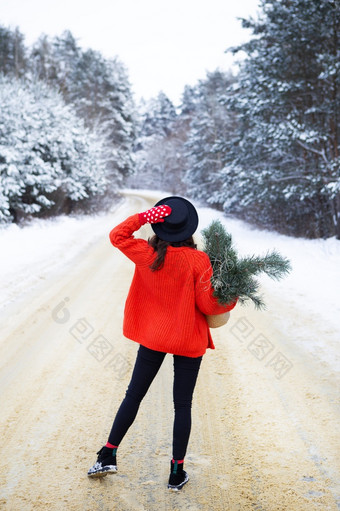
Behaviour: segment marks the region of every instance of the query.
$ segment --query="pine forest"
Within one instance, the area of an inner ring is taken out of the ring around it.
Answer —
[[[0,26],[0,223],[4,225],[33,218],[75,213],[90,213],[110,207],[122,187],[151,188],[182,195],[258,226],[293,236],[312,238],[340,237],[340,168],[339,164],[340,74],[340,4],[338,0],[260,0],[258,18],[240,20],[251,35],[246,44],[226,49],[238,58],[238,72],[216,70],[208,73],[194,85],[184,87],[180,105],[174,105],[164,92],[149,100],[135,101],[125,65],[116,56],[109,60],[97,51],[81,48],[70,31],[56,37],[42,36],[31,46],[27,46],[20,30]]]

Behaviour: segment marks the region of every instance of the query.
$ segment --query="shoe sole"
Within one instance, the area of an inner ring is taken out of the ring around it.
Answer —
[[[89,473],[87,475],[92,478],[100,477],[104,477],[109,474],[113,474],[117,473],[117,467],[113,466],[112,466],[106,469],[105,468],[92,473],[87,472]]]
[[[168,483],[168,489],[171,491],[180,491],[183,487],[189,480],[189,479],[188,475],[185,480],[179,485],[175,486],[173,485],[169,485]]]

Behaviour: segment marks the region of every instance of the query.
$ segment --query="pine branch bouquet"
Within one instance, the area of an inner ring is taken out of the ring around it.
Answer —
[[[221,304],[229,303],[239,297],[239,303],[244,304],[247,300],[251,300],[257,309],[262,309],[266,307],[262,297],[258,293],[260,285],[255,277],[261,273],[264,273],[273,279],[278,280],[282,278],[292,269],[289,260],[283,257],[275,250],[262,257],[254,255],[240,258],[232,242],[232,236],[226,231],[221,222],[218,220],[212,222],[207,228],[202,231],[204,244],[204,250],[209,257],[212,265],[213,271],[211,282],[214,289],[214,294],[218,299]]]

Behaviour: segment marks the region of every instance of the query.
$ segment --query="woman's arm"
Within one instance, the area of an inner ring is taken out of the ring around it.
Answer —
[[[152,248],[145,240],[134,238],[133,233],[146,223],[153,223],[164,222],[164,217],[170,215],[171,209],[169,206],[163,205],[162,206],[154,207],[142,213],[137,213],[129,217],[114,228],[109,235],[112,245],[120,250],[136,264],[150,264],[150,257],[154,252]]]
[[[120,248],[121,247],[132,239],[135,240],[133,233],[138,230],[141,226],[139,219],[139,215],[140,214],[136,213],[125,220],[112,229],[109,235],[110,240],[114,247]]]
[[[149,261],[153,250],[145,240],[141,239],[137,239],[133,236],[134,232],[140,229],[141,225],[138,212],[119,224],[110,232],[109,237],[113,246],[117,248],[136,264],[143,264]]]

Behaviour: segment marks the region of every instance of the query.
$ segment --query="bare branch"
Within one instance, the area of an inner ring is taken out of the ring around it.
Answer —
[[[278,178],[271,178],[271,181],[275,182],[279,182],[293,180],[303,180],[310,181],[310,177],[300,175],[296,175],[289,175],[284,177]]]
[[[330,163],[326,156],[325,151],[323,148],[322,151],[321,151],[314,149],[298,140],[297,141],[298,145],[299,145],[306,150],[316,154],[322,157],[326,164]]]

